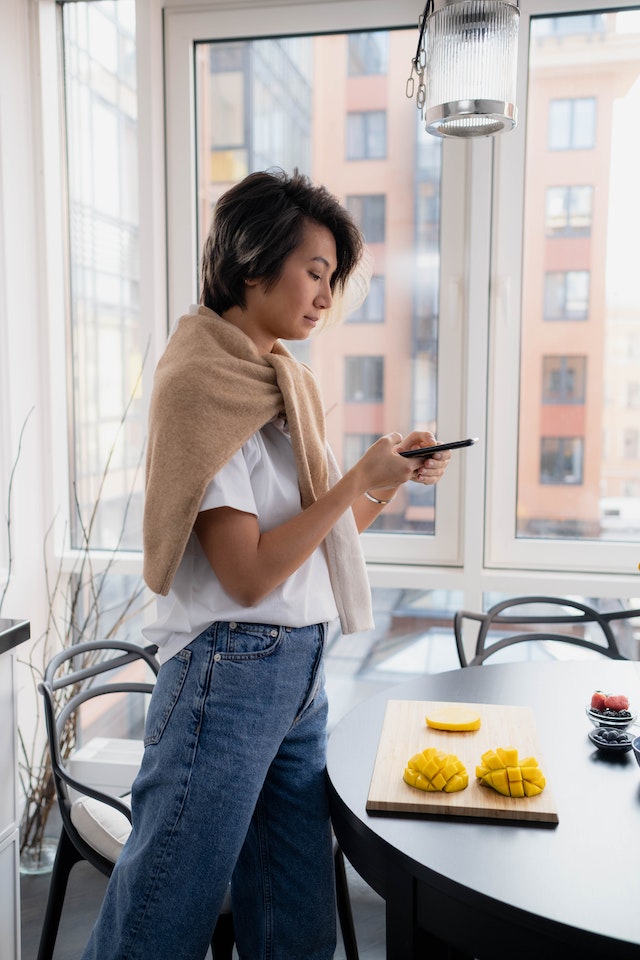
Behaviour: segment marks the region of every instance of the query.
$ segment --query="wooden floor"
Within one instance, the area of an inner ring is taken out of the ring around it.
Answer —
[[[376,692],[419,674],[457,668],[458,664],[450,628],[445,634],[442,630],[428,630],[419,636],[415,631],[391,637],[373,631],[347,638],[338,638],[329,644],[326,661],[327,687],[330,705],[329,724],[330,729],[357,703]],[[85,863],[79,863],[72,870],[53,960],[79,960],[99,909],[107,882],[96,870]],[[385,932],[384,903],[347,864],[347,868],[360,960],[385,960]],[[49,885],[49,875],[41,876],[23,876],[21,880],[22,914],[22,960],[36,960],[42,919]],[[340,939],[334,960],[345,960],[344,951]]]

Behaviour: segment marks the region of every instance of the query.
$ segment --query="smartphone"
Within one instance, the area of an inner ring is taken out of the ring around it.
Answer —
[[[437,452],[455,449],[470,446],[478,442],[478,438],[474,437],[456,441],[445,443],[436,444],[429,447],[400,452],[401,456],[413,458],[427,458]]]

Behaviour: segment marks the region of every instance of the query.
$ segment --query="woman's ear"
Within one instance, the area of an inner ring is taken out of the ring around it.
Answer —
[[[258,284],[259,280],[256,278],[248,278],[250,279],[245,279],[244,283],[248,286],[254,286]]]

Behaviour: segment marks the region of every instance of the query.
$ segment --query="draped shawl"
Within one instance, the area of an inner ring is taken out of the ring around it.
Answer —
[[[166,595],[181,560],[205,492],[212,478],[259,429],[283,411],[289,424],[303,510],[321,496],[339,479],[340,473],[325,437],[325,417],[316,377],[308,366],[296,360],[278,340],[271,353],[265,357],[241,330],[202,305],[196,313],[182,316],[156,369],[150,406],[143,527],[143,573],[146,584],[157,594]],[[354,516],[350,509],[343,514],[324,541],[331,582],[343,633],[352,633],[372,627],[370,589]]]

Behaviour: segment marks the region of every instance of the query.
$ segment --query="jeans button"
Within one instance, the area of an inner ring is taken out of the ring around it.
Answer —
[[[219,653],[215,653],[214,656],[214,662],[219,662],[221,659],[221,654]]]
[[[229,628],[234,631],[237,627],[237,622],[233,621],[232,620],[229,624]]]
[[[272,629],[270,632],[270,636],[275,639],[278,635],[278,631],[276,629]]]

